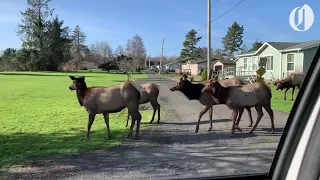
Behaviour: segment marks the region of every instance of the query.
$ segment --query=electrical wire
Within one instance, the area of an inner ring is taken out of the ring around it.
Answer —
[[[221,15],[211,21],[212,22],[213,22],[219,19],[225,15],[230,12],[238,6],[243,2],[245,1],[243,0],[240,1],[240,2],[227,11]],[[167,53],[175,49],[180,46],[182,45],[180,44],[176,46],[167,51],[163,52],[166,53]],[[203,24],[196,32],[198,33],[203,27],[207,26],[207,24]]]

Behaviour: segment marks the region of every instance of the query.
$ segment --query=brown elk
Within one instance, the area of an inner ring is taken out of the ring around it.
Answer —
[[[157,100],[158,98],[159,92],[159,88],[160,84],[148,83],[143,84],[137,87],[138,86],[134,83],[133,83],[137,88],[140,92],[141,96],[140,97],[140,103],[138,104],[144,104],[150,102],[153,108],[153,114],[152,118],[150,122],[151,124],[154,120],[154,116],[155,118],[156,111],[158,111],[158,119],[157,123],[161,122],[160,121],[160,107],[161,107]],[[130,114],[130,111],[128,111],[127,121],[126,123],[126,127],[128,126],[128,122]],[[141,91],[140,89],[141,87]]]
[[[87,133],[85,141],[89,140],[89,136],[91,127],[97,114],[103,114],[107,129],[108,138],[111,138],[109,123],[109,114],[119,112],[127,107],[131,113],[132,120],[130,129],[128,137],[131,137],[133,133],[133,127],[136,120],[137,122],[136,133],[134,139],[137,139],[139,136],[139,132],[141,119],[141,115],[139,111],[140,94],[138,90],[128,81],[122,83],[117,85],[106,87],[87,87],[84,76],[77,78],[73,76],[69,76],[73,83],[69,88],[71,90],[75,90],[77,97],[80,106],[84,106],[87,111],[89,115],[88,123],[87,128]]]
[[[274,118],[273,111],[271,108],[271,101],[272,95],[270,87],[262,83],[257,82],[255,83],[244,85],[223,87],[219,81],[213,79],[208,81],[206,85],[202,90],[203,93],[207,92],[208,93],[212,93],[213,97],[217,98],[220,104],[224,104],[232,110],[231,120],[233,121],[231,136],[233,135],[235,128],[242,132],[241,128],[239,128],[239,120],[236,120],[237,116],[242,116],[243,110],[244,108],[248,108],[255,107],[258,116],[256,121],[250,132],[251,133],[254,131],[263,116],[262,106],[267,111],[270,117],[271,121],[271,133],[273,133],[275,129],[274,124]]]
[[[212,129],[212,123],[213,105],[215,105],[219,104],[217,101],[211,94],[207,93],[203,93],[201,92],[205,85],[201,83],[195,84],[194,84],[187,80],[187,76],[185,74],[183,77],[178,80],[174,87],[170,88],[171,91],[179,91],[183,93],[189,100],[197,100],[204,106],[203,110],[199,113],[198,120],[195,131],[196,134],[198,132],[199,128],[200,121],[203,115],[209,110],[210,126],[209,131],[213,130]],[[245,83],[236,78],[232,78],[232,79],[221,80],[221,83],[227,86],[228,85],[229,86],[243,84]],[[251,124],[248,126],[252,126],[252,119],[251,110],[250,108],[246,108],[248,112],[250,118]],[[239,122],[241,117],[239,115]]]
[[[286,89],[284,95],[284,100],[286,100],[286,94],[289,89],[292,88],[292,99],[293,101],[294,90],[295,92],[295,87],[297,87],[299,89],[304,80],[305,76],[305,74],[301,73],[292,73],[284,79],[279,81],[277,81],[277,86],[276,90],[281,90]]]

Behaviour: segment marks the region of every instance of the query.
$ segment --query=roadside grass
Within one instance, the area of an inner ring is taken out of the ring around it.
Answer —
[[[84,108],[79,106],[75,93],[68,89],[72,82],[68,75],[79,76],[86,76],[86,81],[89,86],[101,85],[106,86],[117,84],[126,79],[126,75],[122,74],[111,74],[99,72],[84,72],[70,73],[48,72],[0,72],[0,83],[2,84],[0,96],[0,107],[1,111],[0,116],[1,125],[0,132],[0,168],[23,161],[29,158],[46,156],[46,155],[71,153],[109,147],[119,145],[129,131],[129,126],[125,127],[127,113],[126,109],[120,113],[110,114],[110,126],[112,137],[109,141],[107,137],[106,127],[102,115],[97,115],[92,127],[89,142],[83,142],[86,134],[88,115]],[[142,111],[142,122],[149,122],[152,116],[152,111]],[[134,74],[131,79],[146,78],[146,74]]]
[[[292,89],[288,90],[287,93],[286,98],[288,100],[284,100],[284,95],[285,89],[281,91],[282,90],[276,90],[276,86],[274,85],[268,85],[271,87],[272,91],[272,99],[271,104],[273,109],[276,110],[287,113],[291,113],[290,112],[296,99],[297,95],[299,91],[296,87],[293,98],[294,99],[292,102],[291,97],[292,93]]]

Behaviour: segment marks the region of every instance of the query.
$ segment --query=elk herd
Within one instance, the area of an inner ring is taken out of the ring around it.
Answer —
[[[208,131],[212,130],[213,122],[212,118],[214,105],[223,104],[227,106],[231,111],[232,128],[230,136],[233,136],[235,130],[242,132],[242,129],[238,126],[245,108],[248,113],[250,122],[248,126],[252,127],[249,133],[251,133],[255,130],[264,114],[262,109],[264,108],[270,117],[271,123],[271,128],[270,133],[275,132],[274,115],[271,105],[272,92],[269,86],[264,83],[256,82],[247,84],[235,77],[235,78],[220,80],[216,77],[211,79],[204,83],[193,83],[188,80],[187,75],[182,75],[170,90],[173,92],[178,90],[185,95],[189,100],[198,100],[203,105],[203,109],[199,112],[195,133],[199,131],[200,120],[205,113],[209,110],[210,125]],[[128,113],[126,127],[128,126],[129,117],[131,116],[131,123],[129,132],[127,136],[128,138],[133,136],[133,128],[136,123],[136,131],[133,139],[139,138],[140,125],[142,117],[139,111],[139,105],[150,102],[153,108],[153,114],[150,123],[153,123],[157,111],[157,123],[160,123],[160,104],[158,103],[159,89],[160,84],[148,83],[138,85],[134,82],[130,81],[126,81],[114,86],[97,86],[87,87],[84,76],[79,77],[69,76],[73,82],[69,89],[75,91],[79,104],[85,108],[88,113],[88,117],[87,132],[85,141],[89,140],[90,130],[95,118],[96,114],[103,114],[106,125],[108,139],[111,135],[109,124],[109,114],[119,112],[126,108],[128,109]],[[284,79],[276,81],[277,90],[281,90],[286,89],[284,97],[286,101],[286,92],[292,87],[292,100],[295,87],[300,87],[304,79],[304,74],[297,74],[293,73]],[[257,118],[254,126],[250,109],[254,107],[257,113]]]

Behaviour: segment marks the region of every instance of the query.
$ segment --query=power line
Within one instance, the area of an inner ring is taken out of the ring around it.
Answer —
[[[241,1],[229,10],[218,17],[212,20],[211,22],[215,21],[222,17],[234,9],[241,4],[244,0]]]
[[[215,21],[219,19],[225,15],[230,12],[242,3],[244,0],[241,0],[240,2],[227,11],[221,15],[211,21],[211,22]],[[167,51],[163,52],[166,53],[167,53],[175,49],[180,46],[182,45],[180,44],[176,46]],[[205,24],[201,26],[196,32],[198,33],[203,27],[207,26],[207,24]]]

